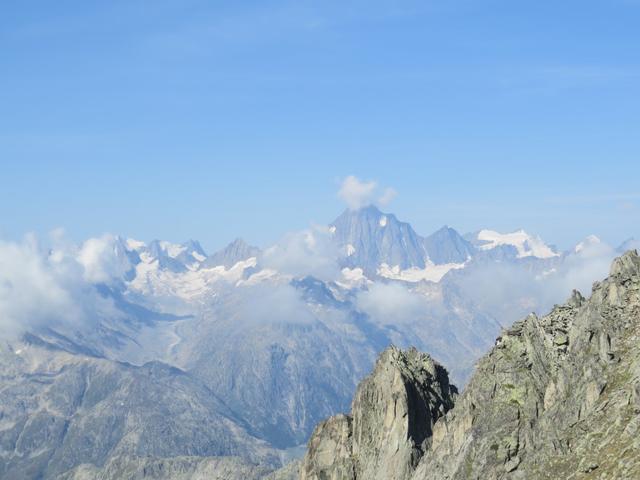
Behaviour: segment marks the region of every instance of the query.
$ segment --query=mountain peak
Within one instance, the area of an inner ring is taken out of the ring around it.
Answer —
[[[254,246],[248,245],[242,238],[237,237],[230,243],[227,246],[208,257],[202,266],[209,267],[223,266],[226,268],[230,268],[238,262],[249,258],[258,256],[260,252],[260,249]]]
[[[395,215],[381,212],[377,207],[372,205],[356,210],[346,210],[330,225],[335,240],[345,255],[344,265],[351,268],[360,267],[369,275],[375,275],[380,265],[384,263],[392,267],[397,266],[402,269],[414,267],[424,268],[427,258],[422,239],[413,229],[410,224],[398,220]]]
[[[475,253],[475,249],[472,244],[463,238],[456,230],[445,225],[432,234],[425,238],[424,243],[430,259],[433,263],[438,264],[464,263],[470,259]]]

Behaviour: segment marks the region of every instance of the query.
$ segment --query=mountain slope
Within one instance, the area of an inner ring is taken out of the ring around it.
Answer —
[[[248,433],[243,421],[207,388],[184,372],[158,362],[149,363],[139,367],[107,360],[62,352],[43,344],[25,343],[11,346],[4,344],[0,350],[3,369],[0,395],[0,478],[25,480],[54,478],[82,464],[98,470],[121,457],[137,458],[155,457],[168,459],[186,455],[195,457],[238,456],[272,466],[280,464],[277,452]]]
[[[637,439],[640,426],[640,258],[634,250],[613,261],[609,278],[595,285],[590,300],[575,292],[569,301],[542,318],[532,315],[516,323],[499,337],[494,348],[480,362],[468,386],[449,411],[436,420],[431,435],[422,444],[419,461],[406,457],[388,458],[385,447],[359,452],[351,449],[352,461],[361,464],[380,464],[380,470],[393,466],[393,472],[409,472],[393,477],[399,480],[508,479],[607,478],[616,479],[640,478],[640,443]],[[404,397],[417,388],[429,393],[431,402],[439,397],[438,390],[444,381],[426,377],[398,386],[390,380],[374,398],[378,405],[361,414],[386,427],[383,431],[372,429],[365,438],[357,438],[344,426],[339,436],[320,426],[311,438],[300,479],[354,480],[374,477],[361,474],[356,468],[343,468],[342,456],[332,453],[338,446],[360,442],[376,445],[385,439],[386,432],[401,429],[400,445],[411,439],[410,430],[431,424],[415,414],[419,409],[400,417],[393,415],[395,404],[382,401],[387,395]],[[402,466],[393,465],[397,458],[406,458]],[[339,417],[324,424],[345,422]],[[383,379],[376,368],[373,375]]]

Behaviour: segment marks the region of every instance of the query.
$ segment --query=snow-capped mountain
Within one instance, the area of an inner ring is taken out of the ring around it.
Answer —
[[[241,238],[237,238],[220,251],[216,252],[204,260],[201,267],[209,268],[219,266],[223,266],[228,269],[232,267],[238,262],[247,260],[253,257],[257,258],[260,254],[260,249],[256,247],[249,245],[243,240]]]
[[[484,230],[464,237],[448,226],[424,237],[392,214],[368,207],[344,212],[326,229],[312,230],[262,251],[238,239],[209,257],[196,240],[178,244],[156,240],[149,243],[116,237],[89,240],[72,252],[51,251],[47,259],[57,269],[53,278],[78,270],[82,276],[59,284],[61,290],[82,286],[69,297],[80,303],[88,291],[92,300],[84,308],[92,318],[85,324],[58,322],[32,323],[21,338],[0,342],[0,363],[13,380],[0,380],[0,474],[21,470],[25,456],[45,452],[51,462],[33,463],[31,478],[55,478],[59,473],[81,468],[91,472],[87,478],[119,478],[104,469],[120,472],[132,464],[114,467],[122,457],[144,469],[151,457],[162,460],[165,469],[194,468],[222,456],[240,457],[251,463],[233,467],[247,473],[256,462],[269,471],[306,439],[320,419],[347,409],[358,381],[369,371],[377,354],[390,344],[427,351],[450,368],[455,382],[464,384],[476,360],[488,349],[501,328],[527,312],[543,310],[569,295],[572,288],[590,288],[591,281],[604,275],[615,249],[591,248],[594,239],[587,239],[570,252],[560,253],[537,237],[522,231],[505,234]],[[54,392],[76,407],[66,410],[36,401]],[[84,441],[100,444],[101,458],[92,457],[78,447]],[[197,438],[189,439],[181,425],[202,425]],[[7,425],[5,412],[20,416],[20,424]],[[35,432],[47,425],[47,442],[40,441]],[[167,439],[163,446],[154,440],[154,434]],[[117,428],[100,426],[109,418]]]
[[[408,223],[399,221],[393,214],[385,214],[372,205],[358,210],[347,210],[331,224],[330,229],[344,256],[343,265],[350,268],[361,267],[365,273],[374,275],[382,264],[397,266],[401,269],[406,269],[414,267],[421,268],[425,267],[428,257],[423,240]]]
[[[576,245],[573,250],[574,253],[578,253],[583,252],[587,249],[594,246],[599,245],[603,242],[594,234],[588,236],[577,244]]]

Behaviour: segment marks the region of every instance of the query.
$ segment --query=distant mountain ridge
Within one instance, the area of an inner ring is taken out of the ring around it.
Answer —
[[[609,255],[606,244],[583,241],[580,249],[560,253],[536,237],[524,233],[463,236],[446,226],[425,238],[395,216],[372,207],[343,212],[331,225],[286,236],[275,248],[258,249],[238,238],[211,256],[194,239],[180,244],[157,240],[148,243],[117,237],[92,238],[71,252],[48,252],[52,259],[78,257],[76,266],[101,300],[87,324],[63,323],[30,327],[23,338],[0,343],[0,365],[11,378],[0,379],[0,427],[0,468],[0,472],[25,471],[21,478],[51,480],[132,479],[144,473],[151,478],[228,478],[257,480],[296,454],[319,420],[347,409],[357,384],[371,368],[377,355],[392,343],[403,348],[414,346],[450,368],[452,378],[461,385],[469,378],[476,360],[488,350],[502,327],[520,315],[551,304],[566,288],[566,272],[597,254]],[[70,410],[48,412],[40,400],[55,391],[79,404]],[[64,431],[51,427],[49,441],[35,434],[48,422],[73,427],[75,438],[60,438]],[[99,444],[100,456],[95,458],[77,447],[83,440]],[[197,428],[197,439],[190,439],[181,425],[208,425],[210,436]],[[93,422],[97,415],[116,426],[106,439],[107,426]],[[148,441],[149,431],[172,448]],[[512,275],[526,276],[528,282],[509,282]],[[554,281],[551,295],[539,286]],[[150,403],[145,388],[160,400]],[[41,454],[56,459],[48,466]],[[84,387],[93,393],[85,400]],[[133,389],[133,378],[143,387]],[[208,394],[217,401],[203,401]],[[7,418],[21,419],[12,425]]]

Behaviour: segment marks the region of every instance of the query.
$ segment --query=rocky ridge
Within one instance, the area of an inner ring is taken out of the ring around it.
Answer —
[[[414,351],[387,350],[380,358],[372,375],[360,384],[353,402],[352,414],[333,417],[319,425],[311,438],[300,474],[302,480],[351,480],[380,478],[404,480],[505,479],[619,479],[640,478],[640,293],[640,258],[636,251],[630,251],[614,261],[608,279],[594,284],[592,294],[588,301],[576,290],[566,304],[557,306],[546,316],[530,315],[503,332],[490,352],[481,359],[465,391],[457,398],[449,385],[445,370]],[[420,392],[420,402],[411,402],[412,392]]]

